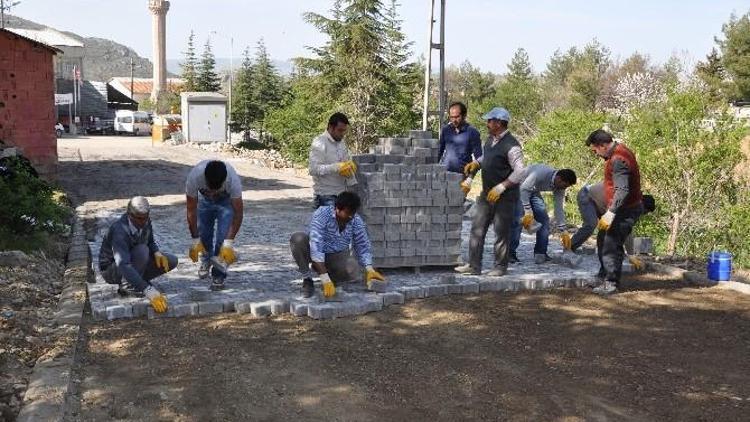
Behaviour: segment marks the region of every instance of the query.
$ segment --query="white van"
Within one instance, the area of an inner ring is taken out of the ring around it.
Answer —
[[[131,134],[135,136],[140,135],[151,135],[151,122],[148,113],[142,111],[122,110],[117,110],[115,114],[114,128],[115,134]]]

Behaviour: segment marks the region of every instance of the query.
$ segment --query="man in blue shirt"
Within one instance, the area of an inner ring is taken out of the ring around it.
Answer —
[[[460,102],[454,102],[449,107],[449,118],[450,122],[442,128],[440,135],[439,157],[442,164],[445,165],[448,171],[458,173],[463,173],[465,165],[477,159],[482,156],[482,143],[479,131],[475,128],[466,122],[467,106]]]
[[[372,267],[371,245],[364,221],[356,213],[362,203],[359,196],[352,192],[342,192],[335,198],[335,205],[323,205],[314,212],[308,233],[299,232],[292,234],[290,241],[291,251],[300,272],[303,276],[303,297],[312,297],[314,290],[311,268],[320,275],[324,297],[335,296],[336,289],[334,284],[361,279],[361,269],[365,267],[365,280],[368,290],[380,290],[385,287],[383,276]],[[356,259],[352,256],[349,246],[353,246]]]

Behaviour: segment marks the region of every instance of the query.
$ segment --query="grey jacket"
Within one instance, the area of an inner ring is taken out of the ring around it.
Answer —
[[[520,196],[524,209],[530,209],[530,199],[532,195],[549,191],[553,193],[554,203],[554,217],[558,226],[566,226],[566,219],[564,209],[565,189],[555,189],[553,182],[556,174],[557,170],[549,166],[542,164],[534,164],[527,167],[526,172],[526,176],[520,187]]]
[[[147,244],[151,255],[160,250],[154,240],[152,225],[150,219],[142,230],[134,230],[129,221],[127,213],[125,213],[115,222],[111,225],[103,239],[99,255],[99,268],[103,271],[114,263],[118,268],[124,279],[132,285],[140,285],[144,283],[143,279],[136,269],[132,266],[130,252],[136,245]]]

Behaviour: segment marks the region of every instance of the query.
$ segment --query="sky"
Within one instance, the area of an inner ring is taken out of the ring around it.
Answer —
[[[485,0],[446,0],[446,65],[459,64],[467,60],[485,71],[503,73],[517,48],[526,48],[536,72],[542,72],[554,50],[584,45],[595,38],[611,50],[613,59],[623,59],[637,51],[648,56],[656,63],[663,63],[676,53],[685,62],[701,61],[715,44],[714,37],[721,34],[721,27],[733,13],[744,14],[750,10],[750,2],[737,0],[599,0],[529,0],[525,1]],[[334,0],[172,0],[167,19],[167,58],[178,60],[185,49],[189,32],[194,29],[199,53],[209,35],[216,57],[239,57],[246,46],[254,47],[262,37],[272,58],[282,60],[309,54],[306,46],[320,46],[326,39],[302,19],[305,12],[327,13]],[[151,19],[146,0],[22,0],[11,13],[43,24],[84,35],[108,38],[135,49],[141,56],[151,58]],[[404,32],[413,45],[415,57],[426,54],[429,0],[399,0]]]

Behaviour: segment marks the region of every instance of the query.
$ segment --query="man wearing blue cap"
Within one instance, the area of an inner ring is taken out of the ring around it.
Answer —
[[[483,155],[465,166],[464,171],[467,176],[473,176],[481,167],[482,173],[483,189],[476,203],[469,245],[469,263],[455,268],[458,272],[477,275],[481,274],[481,263],[485,237],[491,223],[494,227],[496,238],[494,246],[495,258],[494,268],[487,275],[492,276],[504,276],[507,272],[510,238],[516,205],[519,200],[519,184],[523,181],[525,174],[522,149],[519,143],[508,130],[510,115],[506,108],[496,107],[482,117],[487,121],[489,136],[483,148]]]

